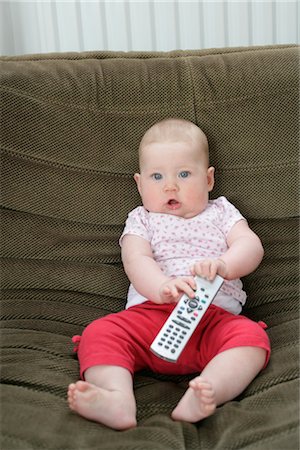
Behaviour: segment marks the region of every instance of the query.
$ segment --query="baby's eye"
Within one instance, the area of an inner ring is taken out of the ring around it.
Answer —
[[[162,179],[162,174],[158,173],[155,173],[151,175],[152,178],[157,181]]]
[[[179,177],[181,178],[185,178],[189,177],[191,173],[188,171],[182,171],[179,173]]]

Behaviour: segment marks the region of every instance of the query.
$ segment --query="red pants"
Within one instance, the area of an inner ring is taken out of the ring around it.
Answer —
[[[77,347],[80,366],[80,375],[84,379],[84,372],[89,368],[96,365],[109,365],[120,366],[127,369],[132,373],[147,368],[154,372],[166,374],[189,374],[201,371],[217,354],[229,349],[242,346],[260,347],[266,350],[266,366],[270,356],[270,344],[269,339],[264,329],[266,325],[262,322],[257,323],[241,315],[234,315],[214,305],[210,306],[180,356],[176,363],[166,361],[154,355],[149,348],[152,342],[176,304],[166,304],[158,305],[149,301],[140,305],[134,306],[126,310],[97,319],[87,326],[82,335],[73,337],[73,341],[78,343]]]

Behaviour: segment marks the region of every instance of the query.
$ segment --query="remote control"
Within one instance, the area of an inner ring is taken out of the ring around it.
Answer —
[[[197,276],[195,278],[197,285],[194,298],[189,298],[185,293],[181,298],[150,346],[151,351],[157,356],[170,362],[176,362],[188,341],[223,283],[224,279],[217,274],[213,282]]]

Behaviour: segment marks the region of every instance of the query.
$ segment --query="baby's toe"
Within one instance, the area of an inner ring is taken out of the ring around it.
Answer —
[[[75,386],[75,390],[77,390],[81,392],[83,392],[89,389],[90,388],[90,384],[87,382],[79,380],[79,381],[76,382]]]

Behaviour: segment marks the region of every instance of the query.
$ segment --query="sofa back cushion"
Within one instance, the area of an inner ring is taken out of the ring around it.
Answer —
[[[297,47],[275,47],[144,54],[94,53],[27,56],[1,59],[1,85],[3,104],[2,137],[2,198],[5,239],[3,246],[6,273],[5,286],[9,288],[46,289],[99,295],[103,310],[117,310],[123,308],[128,284],[120,262],[118,239],[128,212],[140,202],[132,174],[138,170],[137,148],[143,133],[155,122],[166,117],[181,117],[193,121],[203,129],[209,139],[211,164],[216,167],[216,185],[212,197],[224,195],[238,207],[261,237],[267,250],[265,262],[256,274],[246,280],[254,306],[279,300],[278,293],[287,291],[284,279],[287,275],[294,280],[297,236],[294,218],[297,214],[297,191],[295,187],[297,177],[298,81]],[[261,294],[267,275],[270,288],[268,298]]]

